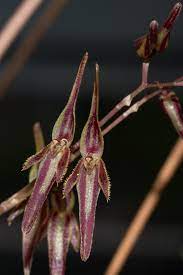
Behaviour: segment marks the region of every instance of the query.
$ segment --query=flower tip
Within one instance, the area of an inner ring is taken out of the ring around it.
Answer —
[[[182,4],[183,3],[179,2],[175,4],[174,9],[179,10],[183,9],[182,8]]]
[[[87,261],[90,255],[86,254],[84,253],[86,252],[80,252],[80,256],[82,261],[85,262]]]
[[[159,27],[159,25],[158,21],[154,20],[153,19],[150,23],[150,29],[155,30]]]

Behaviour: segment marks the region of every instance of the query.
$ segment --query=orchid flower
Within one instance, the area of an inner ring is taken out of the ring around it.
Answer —
[[[150,24],[149,33],[135,40],[135,46],[138,56],[142,58],[144,62],[149,62],[152,56],[158,52],[161,52],[165,50],[168,46],[170,35],[171,30],[176,20],[180,14],[182,9],[182,4],[180,3],[176,3],[172,9],[168,17],[163,25],[159,31],[158,28],[158,22],[154,19]]]
[[[44,204],[29,233],[23,233],[23,255],[24,271],[24,275],[30,275],[31,268],[33,256],[34,251],[39,242],[47,235],[48,245],[48,252],[50,271],[50,275],[64,275],[65,271],[66,261],[69,245],[71,243],[75,251],[78,252],[80,243],[79,227],[76,219],[72,211],[74,204],[74,196],[72,192],[66,199],[63,199],[62,195],[60,192],[52,190],[50,194],[50,200],[49,204],[50,206],[48,209],[48,199]]]
[[[34,187],[33,191],[26,207],[23,220],[22,227],[23,232],[28,233],[31,229],[51,189],[55,182],[60,183],[66,172],[70,159],[70,146],[72,142],[74,137],[75,127],[75,107],[82,78],[84,73],[85,66],[88,58],[88,54],[86,53],[81,61],[75,81],[67,104],[55,123],[52,133],[52,140],[50,144],[49,144],[36,154],[28,158],[24,164],[22,170],[25,170],[32,166],[32,165],[40,163],[37,178]]]
[[[64,275],[65,273],[66,261],[69,245],[71,243],[75,251],[78,252],[80,243],[80,239],[79,228],[76,218],[72,212],[73,205],[73,200],[74,198],[72,193],[64,199],[62,198],[62,194],[53,192],[51,195],[52,212],[49,219],[48,224],[47,234],[48,244],[48,251],[49,259],[50,275]]]
[[[166,114],[167,114],[171,121],[174,127],[180,136],[183,137],[183,114],[181,106],[178,98],[174,92],[172,91],[167,90],[163,90],[160,97],[161,104]]]
[[[12,210],[12,212],[9,216],[7,220],[9,225],[11,225],[12,221],[18,216],[24,212],[25,207],[26,203],[32,192],[35,181],[37,177],[37,169],[38,169],[37,165],[33,165],[29,173],[29,183],[24,187],[14,194],[9,198],[1,203],[0,206],[0,215],[4,214]],[[39,123],[35,123],[33,127],[33,131],[35,144],[36,150],[37,152],[41,150],[44,146],[44,141],[42,132],[41,127]]]
[[[79,213],[80,225],[81,243],[80,248],[81,260],[86,261],[90,254],[92,243],[93,233],[95,221],[95,215],[98,198],[101,188],[108,202],[110,195],[110,183],[109,179],[104,162],[103,163],[102,156],[104,147],[104,143],[102,133],[99,125],[98,116],[99,94],[99,68],[96,64],[96,79],[94,84],[94,88],[92,101],[91,108],[88,120],[83,130],[81,137],[80,144],[80,148],[82,159],[78,163],[72,173],[64,183],[64,188],[63,192],[66,197],[75,185],[77,185],[77,189],[79,204]]]

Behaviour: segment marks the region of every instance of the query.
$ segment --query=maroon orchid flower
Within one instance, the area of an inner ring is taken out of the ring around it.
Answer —
[[[47,233],[48,245],[49,262],[50,272],[51,275],[65,275],[66,259],[67,255],[70,242],[77,253],[78,252],[80,243],[79,227],[76,218],[72,212],[73,204],[73,194],[69,195],[66,199],[62,199],[62,194],[58,193],[52,193],[52,213],[49,220]]]
[[[181,106],[178,98],[174,92],[167,90],[163,90],[161,95],[160,98],[161,104],[166,114],[167,114],[171,121],[174,127],[180,136],[183,137],[183,114]]]
[[[72,91],[67,104],[55,123],[52,133],[52,140],[50,144],[45,147],[35,155],[31,156],[24,164],[22,170],[25,170],[35,164],[40,163],[37,177],[32,194],[30,198],[26,207],[23,220],[22,227],[23,232],[28,233],[31,229],[52,187],[55,182],[58,184],[61,181],[65,174],[70,160],[70,146],[73,140],[75,129],[75,107],[82,78],[84,73],[85,66],[88,58],[88,54],[86,53],[83,58],[80,65],[75,81]]]
[[[99,68],[96,64],[96,79],[94,85],[94,89],[92,101],[91,108],[88,120],[83,130],[81,137],[80,144],[80,148],[82,159],[78,163],[75,168],[73,172],[68,178],[64,184],[64,188],[63,192],[66,197],[77,183],[77,190],[79,202],[79,211],[80,227],[81,241],[80,252],[82,260],[85,261],[87,260],[90,254],[92,243],[93,233],[95,221],[95,215],[98,198],[101,188],[108,202],[110,195],[110,184],[108,175],[103,160],[101,159],[103,152],[104,147],[104,143],[102,134],[101,130],[99,126],[98,116],[99,94]]]
[[[144,62],[149,62],[153,55],[157,53],[158,52],[163,52],[168,46],[170,35],[171,30],[176,20],[180,14],[182,9],[182,5],[181,3],[177,3],[172,9],[168,17],[160,30],[158,30],[158,22],[154,20],[151,22],[148,34],[141,37],[136,40],[135,41],[135,46],[138,56],[142,58]]]
[[[23,233],[23,255],[24,271],[24,275],[30,275],[31,268],[34,250],[41,240],[47,236],[48,242],[48,251],[50,271],[50,275],[64,275],[65,271],[66,261],[69,245],[71,243],[75,251],[78,252],[80,243],[79,227],[76,219],[72,211],[74,204],[74,196],[72,192],[65,200],[60,192],[52,190],[49,197],[50,198],[49,207],[48,206],[48,199],[44,204],[29,233]]]

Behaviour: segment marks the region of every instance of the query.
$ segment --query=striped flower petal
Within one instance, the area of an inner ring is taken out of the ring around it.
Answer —
[[[80,169],[83,162],[83,160],[80,160],[69,177],[68,177],[64,183],[64,187],[63,192],[64,196],[68,196],[72,189],[76,184],[78,180],[80,172]]]
[[[105,196],[107,201],[110,199],[110,181],[107,171],[105,164],[101,158],[100,162],[99,175],[99,184]]]
[[[30,275],[31,268],[32,264],[33,255],[35,248],[39,242],[44,236],[45,238],[45,233],[47,228],[48,218],[48,209],[47,204],[45,204],[41,212],[34,223],[33,227],[32,227],[30,232],[27,234],[23,233],[23,241],[22,245],[23,251],[23,261],[24,271],[24,275]]]
[[[48,146],[46,147],[45,147],[40,151],[34,155],[33,155],[27,159],[23,165],[22,170],[23,171],[28,169],[32,166],[41,162],[47,153],[49,148],[49,146]]]
[[[170,30],[178,17],[180,14],[182,9],[182,5],[179,1],[178,3],[176,3],[170,12],[170,13],[163,26],[165,28],[168,30]]]
[[[95,221],[95,217],[97,202],[100,190],[99,183],[99,171],[98,166],[94,166],[96,167],[89,173],[88,173],[83,164],[82,168],[81,166],[79,181],[77,185],[78,198],[79,202],[79,211],[80,227],[81,241],[80,250],[81,260],[86,261],[89,257],[92,245],[93,233]]]
[[[96,65],[96,81],[95,79],[93,94],[91,108],[89,116],[86,124],[82,132],[81,138],[80,141],[80,150],[83,157],[85,157],[91,154],[93,158],[99,158],[101,157],[103,153],[104,143],[102,133],[99,124],[98,118],[99,98],[99,67],[97,63]]]
[[[24,233],[28,233],[31,229],[31,228],[41,209],[48,195],[50,190],[54,184],[55,180],[56,171],[58,164],[62,157],[62,152],[58,153],[56,157],[52,158],[52,153],[50,152],[41,163],[39,168],[37,180],[36,180],[33,191],[26,207],[25,211],[22,225],[22,229]]]
[[[80,64],[78,71],[72,90],[67,104],[62,112],[58,118],[53,128],[52,135],[52,139],[55,140],[55,139],[59,141],[59,140],[63,139],[63,138],[67,140],[69,144],[70,145],[73,139],[75,130],[75,107],[78,95],[79,90],[84,72],[88,57],[88,53],[86,53],[83,58]]]
[[[50,274],[53,275],[64,275],[65,273],[66,259],[68,251],[70,238],[69,229],[69,223],[70,221],[68,216],[66,215],[62,215],[62,216],[57,212],[56,212],[51,215],[48,226],[47,239],[48,237],[48,246],[49,260]]]
[[[70,159],[70,149],[68,147],[65,147],[64,151],[63,149],[63,155],[59,162],[58,163],[56,173],[56,180],[57,184],[61,182],[65,174],[66,174]]]

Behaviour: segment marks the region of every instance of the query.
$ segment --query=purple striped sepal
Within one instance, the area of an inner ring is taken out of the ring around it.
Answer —
[[[65,273],[67,253],[68,253],[69,245],[71,243],[75,251],[78,252],[80,243],[79,227],[76,218],[72,212],[73,204],[73,193],[64,199],[62,198],[62,194],[58,193],[53,193],[51,197],[52,214],[49,219],[48,226],[47,236],[48,242],[48,253],[49,259],[50,275],[64,275]]]
[[[75,81],[68,102],[65,107],[63,111],[57,120],[54,126],[52,133],[52,140],[50,144],[49,144],[36,154],[28,158],[24,164],[22,170],[26,170],[33,165],[40,163],[38,173],[34,188],[25,210],[22,226],[23,233],[27,233],[29,232],[41,209],[55,181],[58,185],[61,182],[67,170],[68,165],[70,160],[70,145],[73,139],[75,130],[75,107],[78,95],[79,90],[87,61],[88,57],[88,53],[86,53],[81,61]]]
[[[46,202],[43,207],[37,218],[34,223],[29,233],[28,234],[22,233],[22,241],[23,259],[24,275],[30,275],[33,257],[34,251],[39,242],[45,237],[46,237],[48,223],[49,217],[49,211],[47,202]]]
[[[172,123],[178,134],[182,137],[183,137],[183,114],[181,106],[178,98],[174,92],[166,90],[163,90],[161,95],[160,98],[161,104],[163,108],[163,109],[170,119]]]
[[[83,130],[81,137],[80,146],[80,150],[82,155],[82,159],[78,163],[72,173],[64,183],[64,188],[63,192],[66,197],[75,185],[77,185],[77,189],[79,204],[79,208],[80,230],[81,237],[80,254],[83,261],[87,260],[90,254],[92,245],[93,233],[95,221],[95,215],[98,198],[101,188],[107,200],[109,200],[110,194],[110,183],[108,175],[106,170],[105,165],[101,158],[102,156],[104,146],[103,137],[99,126],[98,117],[99,91],[99,77],[98,79],[99,69],[96,65],[96,77],[92,101],[90,114],[87,122]]]
[[[158,34],[158,37],[156,46],[156,50],[157,52],[161,52],[165,50],[168,46],[170,38],[170,32],[172,28],[175,23],[176,20],[179,16],[182,10],[182,5],[179,1],[179,3],[176,3],[170,12],[170,14],[169,15]]]

